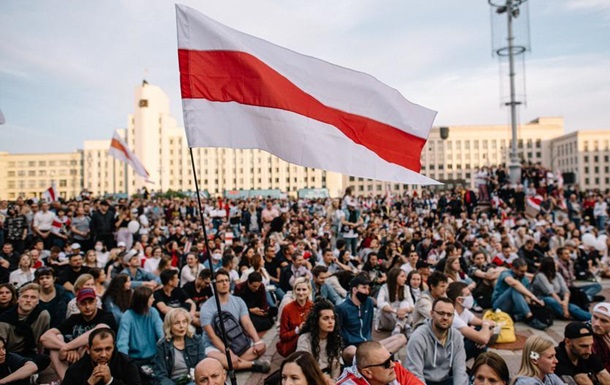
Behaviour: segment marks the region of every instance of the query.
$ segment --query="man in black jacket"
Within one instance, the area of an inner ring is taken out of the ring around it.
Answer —
[[[113,330],[109,328],[99,328],[92,331],[88,338],[87,352],[82,358],[69,367],[62,383],[64,385],[140,385],[141,381],[138,368],[127,356],[117,351],[115,345],[115,334]]]
[[[95,242],[99,241],[103,242],[107,249],[109,250],[115,246],[115,242],[113,232],[115,228],[114,211],[110,210],[110,204],[105,200],[100,202],[97,211],[94,211],[91,217],[90,228],[94,238]]]

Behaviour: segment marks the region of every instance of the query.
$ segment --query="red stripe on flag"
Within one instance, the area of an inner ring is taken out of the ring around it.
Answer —
[[[182,99],[204,99],[220,102],[236,102],[242,104],[286,110],[334,126],[354,142],[364,146],[386,161],[420,172],[420,155],[426,140],[375,120],[326,106],[294,84],[288,79],[252,55],[244,52],[226,51],[202,51],[178,49],[181,78]]]

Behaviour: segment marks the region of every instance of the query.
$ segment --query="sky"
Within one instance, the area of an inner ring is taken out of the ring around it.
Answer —
[[[111,139],[114,129],[127,127],[128,116],[134,109],[134,90],[144,79],[162,88],[170,98],[172,115],[182,124],[177,56],[175,2],[162,0],[111,0],[98,2],[78,0],[1,0],[0,7],[0,108],[7,121],[0,128],[0,151],[15,153],[70,152],[83,147],[84,140]],[[509,124],[509,110],[501,104],[508,98],[507,62],[493,55],[492,41],[502,43],[506,35],[504,17],[495,16],[486,0],[299,0],[199,0],[181,2],[231,27],[305,54],[370,74],[399,91],[411,101],[439,112],[433,125]],[[525,123],[542,116],[563,116],[567,132],[591,129],[610,129],[610,0],[530,0],[521,6],[521,14],[515,21],[518,44],[527,44],[526,33],[529,20],[529,51],[516,60],[518,91],[526,105],[519,109],[519,123]]]

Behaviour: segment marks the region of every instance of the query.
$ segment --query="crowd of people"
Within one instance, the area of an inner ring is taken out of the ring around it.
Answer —
[[[65,384],[219,384],[226,381],[226,368],[268,373],[272,366],[263,357],[269,348],[261,337],[271,328],[279,328],[276,351],[285,358],[279,370],[268,376],[268,383],[286,385],[325,384],[451,384],[484,383],[553,384],[573,380],[579,384],[610,384],[610,306],[600,294],[602,277],[610,277],[608,226],[609,191],[580,191],[576,185],[564,186],[560,178],[539,165],[523,165],[521,184],[511,184],[503,166],[477,170],[475,190],[459,187],[451,191],[414,190],[399,196],[357,196],[350,187],[340,199],[253,198],[236,200],[204,199],[201,213],[196,200],[139,195],[115,201],[83,195],[74,200],[51,202],[20,198],[13,202],[0,200],[0,384],[25,384],[45,370]],[[535,329],[546,330],[550,317],[569,321],[561,345],[535,336],[526,341],[520,370],[512,379],[502,358],[486,349],[496,341],[499,325],[482,315],[483,309],[498,309]],[[386,331],[387,337],[373,342],[373,330]],[[394,355],[404,348],[406,357],[398,363]]]

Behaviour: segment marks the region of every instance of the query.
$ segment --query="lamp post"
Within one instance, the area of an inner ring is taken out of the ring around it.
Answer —
[[[522,54],[528,49],[524,46],[515,44],[515,38],[513,34],[513,20],[519,16],[520,12],[519,7],[528,0],[507,0],[503,3],[498,2],[498,0],[488,0],[489,4],[496,9],[496,14],[506,14],[508,35],[507,38],[507,45],[496,50],[495,53],[499,56],[503,56],[508,57],[509,65],[510,101],[504,104],[510,106],[511,112],[511,142],[509,166],[509,171],[511,183],[515,184],[520,182],[521,176],[521,169],[517,149],[517,107],[522,102],[516,101],[515,82],[514,56]]]

